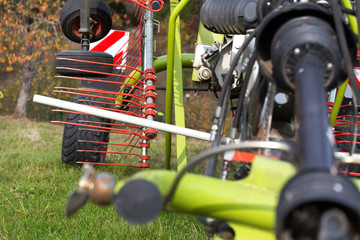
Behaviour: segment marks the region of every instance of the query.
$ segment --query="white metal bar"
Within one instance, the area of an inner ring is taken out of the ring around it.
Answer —
[[[123,114],[116,112],[109,111],[71,102],[35,94],[33,98],[34,102],[52,106],[68,110],[80,112],[96,116],[114,120],[136,125],[157,129],[157,130],[185,136],[207,141],[210,141],[210,134],[196,130],[191,129],[172,125],[160,122],[153,121],[136,117]],[[223,138],[223,142],[228,142],[231,140],[228,138]]]

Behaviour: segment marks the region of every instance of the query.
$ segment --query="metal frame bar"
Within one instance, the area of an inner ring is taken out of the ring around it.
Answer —
[[[174,63],[175,40],[176,20],[179,15],[181,11],[191,0],[182,0],[178,5],[176,0],[171,0],[169,4],[177,4],[172,12],[169,20],[168,35],[168,53],[167,72],[166,95],[166,104],[165,119],[165,123],[170,124],[172,123],[172,111],[173,99],[173,95]],[[165,168],[170,170],[171,154],[171,133],[165,133]]]
[[[143,70],[145,71],[148,69],[152,69],[153,67],[153,28],[154,24],[153,17],[153,12],[149,10],[146,10],[145,15],[144,22],[145,22],[144,26],[143,37]],[[154,85],[154,81],[152,80],[146,80],[145,75],[145,73],[143,76],[145,80],[144,81],[144,86],[143,86],[145,90],[147,86]],[[147,104],[150,104],[155,103],[155,100],[151,97],[147,97],[145,100]],[[148,147],[142,147],[142,156],[147,156],[148,154]],[[155,120],[155,116],[151,115],[147,115],[146,119],[153,121]],[[143,144],[147,145],[151,142],[147,139],[143,139],[142,142]],[[147,159],[145,160],[139,160],[143,163],[149,164],[149,160]],[[143,130],[143,134],[145,135],[145,130]],[[156,109],[150,108],[151,110],[155,110]]]
[[[276,160],[264,157],[256,157],[252,164],[252,170],[247,178],[239,181],[226,181],[216,178],[211,178],[189,173],[184,176],[178,186],[175,194],[171,201],[165,206],[165,210],[170,211],[186,213],[202,216],[206,216],[225,221],[233,227],[239,235],[235,239],[250,239],[275,240],[274,227],[275,227],[276,209],[279,193],[288,180],[296,174],[296,169],[292,164],[284,161]],[[158,189],[163,197],[166,197],[176,177],[176,172],[172,172],[165,170],[152,170],[148,171],[141,171],[132,176],[131,180],[136,179],[144,179],[154,184]],[[117,183],[114,190],[115,193],[121,190],[128,180],[124,180]]]
[[[334,126],[338,113],[340,109],[341,104],[345,93],[346,88],[348,84],[348,80],[347,80],[340,86],[336,95],[335,101],[330,116],[330,122],[331,126]],[[355,34],[358,34],[358,26],[357,22],[356,17],[351,15],[347,15],[350,25],[352,29]],[[352,5],[350,1],[351,0],[342,0],[344,6],[349,9],[352,9]]]

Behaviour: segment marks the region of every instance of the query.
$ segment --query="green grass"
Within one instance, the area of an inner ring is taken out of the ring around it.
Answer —
[[[80,167],[70,167],[61,164],[61,155],[62,126],[45,123],[39,123],[28,121],[19,121],[6,117],[0,117],[0,239],[207,239],[203,226],[197,221],[195,216],[171,213],[163,213],[153,222],[144,226],[134,226],[128,224],[117,216],[113,206],[99,207],[88,203],[71,218],[66,218],[64,208],[69,190],[77,188],[78,181],[82,174]],[[158,138],[152,142],[150,151],[152,168],[162,168],[164,164],[164,145],[163,134],[159,134]],[[125,178],[140,170],[135,168],[98,166],[96,172],[108,172],[119,179]],[[194,155],[209,145],[202,142],[191,140],[189,144],[189,155]],[[116,155],[109,155],[109,162],[120,163]],[[176,162],[171,165],[176,169]],[[128,158],[128,162],[133,160]]]

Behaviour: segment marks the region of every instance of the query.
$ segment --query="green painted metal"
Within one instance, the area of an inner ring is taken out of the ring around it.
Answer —
[[[175,65],[174,69],[175,71],[174,76],[175,74],[174,81],[174,94],[175,114],[176,118],[175,119],[175,125],[185,127],[185,120],[184,111],[183,98],[182,71],[181,67],[186,68],[192,68],[192,61],[194,57],[194,54],[189,54],[181,53],[181,49],[177,43],[175,55]],[[187,164],[187,158],[186,160],[187,155],[186,150],[186,137],[178,135],[176,143],[177,145],[177,165],[179,170]],[[154,67],[156,70],[158,72],[163,69],[165,70],[167,65],[168,60],[167,56],[163,56],[155,59],[154,62]]]
[[[360,190],[360,179],[356,178],[353,178],[351,179],[358,189]]]
[[[341,85],[338,89],[333,107],[330,114],[330,122],[331,126],[335,126],[334,125],[340,109],[341,105],[346,89],[348,85],[348,80],[345,81],[345,82],[341,84]]]
[[[124,80],[124,83],[129,84],[136,84],[139,79],[141,78],[141,73],[139,71],[135,70],[134,70],[128,75],[133,77],[129,77]],[[121,104],[124,96],[122,95],[118,95],[115,103],[117,104]],[[122,85],[119,91],[120,93],[124,91],[126,85]]]
[[[185,127],[185,112],[184,105],[183,82],[182,66],[181,53],[181,46],[180,23],[180,17],[178,17],[176,21],[175,32],[175,36],[174,59],[174,73],[173,82],[174,90],[173,96],[174,102],[175,124],[177,126]],[[180,170],[187,164],[187,157],[186,136],[176,135],[176,143],[177,169]]]
[[[153,64],[153,66],[157,73],[160,72],[165,71],[167,67],[167,63],[168,59],[167,55],[165,55],[158,57],[154,57]],[[194,57],[194,54],[187,53],[183,53],[181,56],[182,62],[182,66],[185,68],[192,68],[192,61]],[[131,84],[136,84],[139,79],[141,78],[141,74],[139,71],[135,70],[129,75],[134,77],[125,79],[124,83]],[[121,100],[123,97],[122,95],[118,95],[117,97],[119,100],[115,103],[120,104],[121,104]],[[120,91],[121,93],[124,89],[125,85],[122,85],[121,89],[120,87]]]
[[[252,164],[252,169],[249,176],[246,179],[238,181],[225,181],[218,179],[192,174],[186,174],[181,181],[173,198],[165,208],[166,210],[208,216],[227,221],[237,234],[235,239],[254,239],[271,240],[276,239],[273,231],[275,223],[276,208],[279,194],[284,186],[296,173],[295,167],[290,163],[263,157],[257,157]],[[126,182],[133,179],[144,179],[151,182],[156,185],[163,197],[167,195],[176,176],[176,173],[164,170],[145,170],[134,175],[129,179],[124,181],[118,182],[114,191],[117,193]],[[174,62],[170,63],[175,56],[169,56],[167,63],[168,76],[167,89],[171,94],[171,100],[167,99],[167,105],[170,101],[172,107],[173,73],[173,68]],[[159,69],[165,68],[167,57],[161,57],[157,59]],[[360,180],[354,179],[356,186],[360,189]],[[170,124],[171,122],[171,113],[167,112],[167,116],[170,115]],[[347,81],[340,88],[346,87]]]
[[[168,35],[168,54],[167,73],[166,96],[166,104],[165,119],[165,123],[172,124],[172,118],[173,92],[174,62],[175,40],[176,20],[180,13],[183,8],[187,5],[190,0],[183,0],[178,4],[178,0],[170,0],[170,6],[172,10],[171,15],[169,20]],[[166,132],[165,137],[165,168],[170,170],[171,152],[171,134]]]
[[[157,72],[161,72],[166,70],[167,69],[168,57],[167,55],[162,55],[164,56],[156,57],[154,59],[154,63],[153,61],[154,67],[154,68],[156,71]],[[184,68],[192,68],[192,61],[194,57],[194,54],[190,53],[183,53],[181,54],[182,66]]]
[[[258,156],[252,163],[252,169],[248,177],[242,180],[237,181],[223,180],[189,173],[185,174],[178,186],[173,199],[163,209],[167,211],[179,212],[212,217],[226,222],[232,227],[235,232],[235,239],[258,240],[272,240],[276,239],[274,234],[276,211],[279,195],[284,186],[296,173],[296,168],[291,163],[280,160]],[[166,197],[176,176],[176,172],[165,170],[147,170],[137,173],[129,179],[118,182],[113,192],[117,194],[124,185],[129,181],[136,179],[144,179],[154,184],[158,189],[163,197]],[[351,179],[359,190],[360,188],[360,179]]]
[[[349,22],[351,27],[355,34],[358,34],[358,29],[356,17],[352,15],[348,14],[347,17],[348,15]],[[352,5],[350,1],[351,0],[344,0],[342,1],[344,6],[349,9],[353,9]]]
[[[187,213],[212,217],[237,225],[243,229],[256,236],[273,236],[273,232],[275,221],[275,210],[277,205],[279,193],[284,185],[296,172],[295,167],[290,163],[263,157],[258,157],[253,161],[252,170],[249,175],[245,180],[235,181],[223,180],[189,173],[185,175],[179,184],[173,199],[165,206],[165,210]],[[164,170],[146,170],[138,173],[132,176],[130,180],[135,179],[144,179],[151,182],[156,185],[163,197],[167,195],[176,176],[175,172]],[[116,184],[115,192],[119,191],[126,181]],[[245,228],[250,225],[253,229]],[[259,238],[258,239],[269,239],[271,238]]]
[[[348,80],[346,80],[338,89],[336,96],[335,102],[330,115],[330,123],[332,127],[335,124],[336,120],[336,118],[340,109],[341,104],[348,84]],[[351,15],[347,15],[349,20],[350,25],[352,29],[355,34],[358,34],[358,26],[357,22],[356,17]],[[350,1],[351,0],[343,0],[343,5],[347,8],[349,9],[353,9],[352,5]]]

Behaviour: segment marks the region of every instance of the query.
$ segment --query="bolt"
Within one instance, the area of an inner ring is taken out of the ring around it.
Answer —
[[[292,192],[288,191],[285,193],[285,198],[287,201],[291,201],[292,200],[294,196],[293,196]]]
[[[218,126],[214,124],[213,124],[211,128],[212,131],[217,131],[218,130]]]
[[[333,187],[333,190],[337,192],[342,192],[343,190],[343,185],[339,183],[335,183]]]
[[[299,48],[295,48],[294,51],[294,52],[296,55],[300,54],[300,49]]]
[[[208,68],[204,68],[202,72],[201,70],[201,75],[203,79],[208,80],[211,76],[211,72]]]
[[[333,68],[333,64],[331,63],[327,63],[326,68],[329,70]]]

